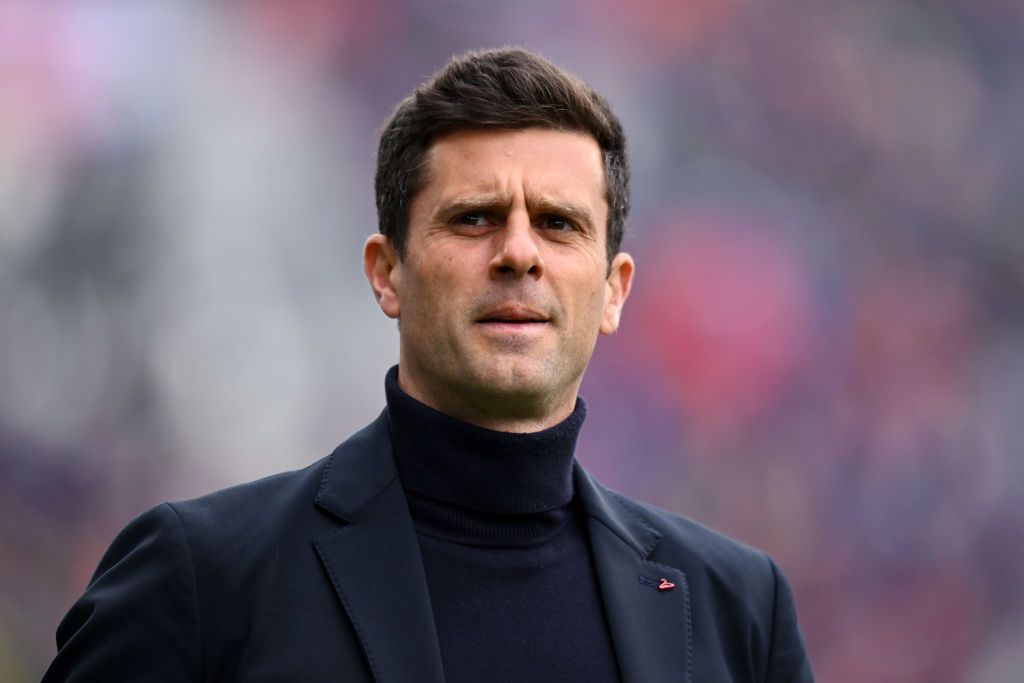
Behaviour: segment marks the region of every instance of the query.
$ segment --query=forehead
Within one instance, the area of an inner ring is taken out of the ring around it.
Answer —
[[[606,215],[607,209],[602,151],[595,139],[588,134],[539,128],[513,130],[497,129],[468,130],[447,134],[434,141],[426,155],[424,183],[420,192],[429,201],[446,201],[468,193],[479,194],[490,192],[502,195],[516,195],[522,192],[547,198],[584,203],[589,210]]]

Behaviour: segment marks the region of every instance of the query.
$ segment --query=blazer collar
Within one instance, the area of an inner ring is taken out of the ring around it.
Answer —
[[[633,511],[627,508],[619,495],[606,488],[595,479],[577,462],[574,468],[574,489],[578,503],[589,518],[605,526],[642,559],[648,558],[662,538],[662,534],[653,527],[645,522]]]
[[[679,568],[654,561],[652,557],[663,535],[644,519],[634,504],[602,486],[577,464],[574,484],[579,503],[588,517],[588,528],[593,558],[622,678],[625,683],[655,683],[659,681],[693,681],[693,638],[689,588],[686,576]]]
[[[385,410],[371,423],[337,447],[327,461],[315,499],[317,506],[347,522],[351,521],[398,477],[388,432],[387,411]]]
[[[328,460],[314,504],[346,523],[315,541],[315,546],[341,602],[354,625],[370,667],[377,680],[411,680],[444,683],[443,668],[419,546],[394,461],[385,411],[371,424],[338,447]],[[587,515],[591,549],[623,683],[655,683],[659,681],[692,681],[692,627],[689,590],[685,576],[680,569],[653,561],[652,556],[663,536],[628,501],[600,485],[577,463],[574,470],[575,497]],[[672,588],[659,590],[662,581],[673,584]]]
[[[328,461],[315,500],[317,506],[347,523],[317,539],[314,545],[335,590],[358,636],[371,672],[377,681],[417,680],[427,683],[444,683],[444,674],[429,595],[417,539],[397,473],[391,449],[386,414],[382,416],[337,448]]]

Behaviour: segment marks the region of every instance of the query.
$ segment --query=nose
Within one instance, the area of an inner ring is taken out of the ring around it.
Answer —
[[[491,276],[498,279],[509,278],[517,279],[529,276],[536,279],[542,276],[544,268],[538,241],[540,237],[533,228],[528,216],[523,212],[514,212],[509,215],[505,226],[495,234],[497,242],[496,251],[490,265]]]

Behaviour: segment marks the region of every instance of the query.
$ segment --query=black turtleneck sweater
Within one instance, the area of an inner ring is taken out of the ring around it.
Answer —
[[[440,413],[405,394],[399,386],[397,366],[386,375],[386,391],[391,434],[396,462],[420,545],[447,683],[575,681],[599,682],[620,680],[610,635],[592,563],[584,519],[573,503],[572,475],[575,443],[587,411],[584,402],[578,399],[573,413],[562,423],[540,432],[521,434],[492,431]]]

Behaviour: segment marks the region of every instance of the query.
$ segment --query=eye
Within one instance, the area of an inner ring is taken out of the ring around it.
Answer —
[[[548,215],[542,217],[542,226],[551,230],[563,232],[573,231],[577,229],[576,225],[569,219],[558,215]]]
[[[488,223],[488,216],[483,213],[466,213],[457,217],[455,222],[460,225],[479,227],[485,227]]]

